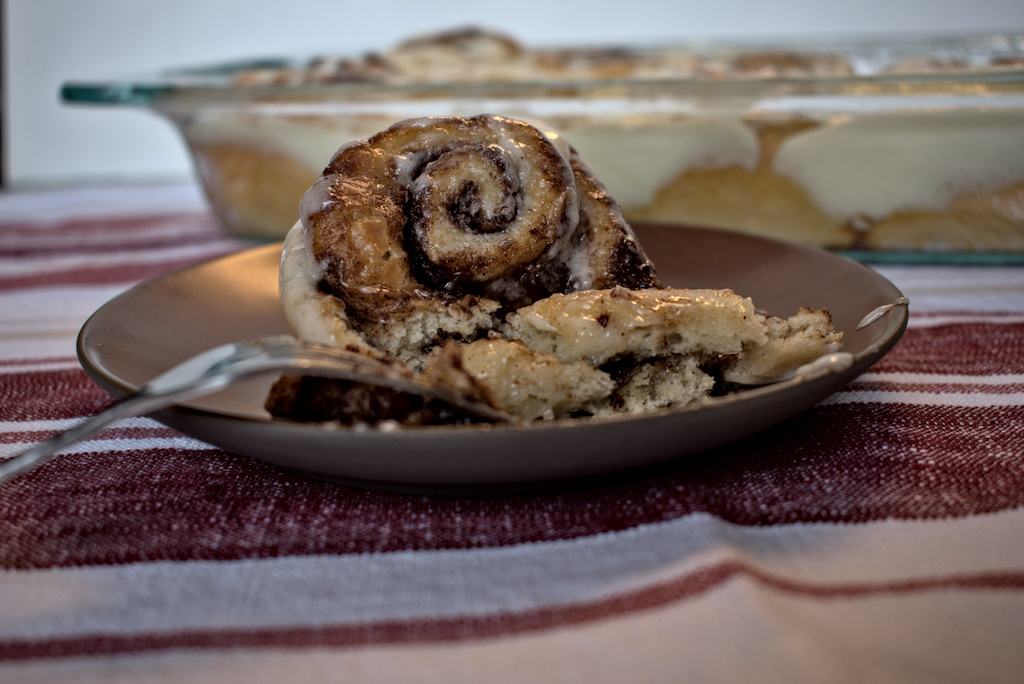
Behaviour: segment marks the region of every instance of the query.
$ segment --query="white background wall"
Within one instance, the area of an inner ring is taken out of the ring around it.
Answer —
[[[503,29],[528,43],[660,42],[698,38],[972,32],[1024,32],[1024,0],[530,0],[331,1],[319,0],[3,0],[5,102],[3,151],[5,185],[23,186],[41,183],[98,182],[110,178],[144,181],[185,178],[192,173],[185,150],[170,124],[143,110],[62,106],[57,95],[62,82],[144,73],[170,67],[262,55],[306,55],[319,52],[350,53],[386,48],[411,34],[469,24]]]

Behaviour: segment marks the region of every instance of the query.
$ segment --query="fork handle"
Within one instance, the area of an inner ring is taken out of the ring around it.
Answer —
[[[44,462],[68,446],[86,438],[114,422],[125,417],[147,413],[164,408],[178,400],[181,393],[171,392],[151,393],[144,390],[131,395],[73,427],[31,447],[27,450],[8,459],[0,464],[0,484],[9,481],[24,472]]]

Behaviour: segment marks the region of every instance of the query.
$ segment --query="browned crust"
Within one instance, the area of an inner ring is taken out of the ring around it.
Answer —
[[[643,251],[632,230],[623,217],[621,211],[604,186],[596,177],[577,152],[573,149],[570,158],[576,181],[580,199],[580,223],[577,229],[577,240],[588,245],[591,252],[590,262],[594,272],[594,280],[587,289],[606,289],[618,286],[634,289],[658,288],[663,287],[652,264]]]

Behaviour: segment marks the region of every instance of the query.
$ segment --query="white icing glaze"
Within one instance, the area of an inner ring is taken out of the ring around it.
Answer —
[[[775,159],[775,170],[803,187],[822,210],[841,222],[859,216],[881,218],[901,209],[942,209],[957,195],[996,190],[1024,180],[1024,110],[990,110],[980,109],[858,115],[795,135],[783,143]]]
[[[546,137],[551,142],[562,157],[568,162],[570,158],[570,145],[564,134],[555,127],[543,120],[526,117],[522,117],[517,119],[534,127]]]
[[[335,346],[356,345],[362,346],[362,339],[349,328],[343,318],[343,312],[335,298],[321,292],[317,288],[323,273],[313,259],[308,248],[305,231],[300,221],[287,233],[282,252],[282,260],[279,277],[280,283],[281,309],[290,328],[297,337],[308,341]]]
[[[197,145],[226,144],[280,153],[318,173],[322,171],[341,142],[366,137],[388,127],[395,120],[386,116],[301,116],[290,118],[283,114],[279,117],[251,115],[221,116],[197,120],[183,127],[183,133],[190,144]]]
[[[990,191],[1024,180],[1024,111],[1017,109],[954,108],[945,110],[896,111],[891,107],[873,111],[866,107],[850,115],[834,115],[820,126],[798,134],[783,143],[775,158],[776,171],[802,186],[825,213],[842,222],[855,217],[881,218],[901,209],[943,209],[954,195]],[[736,165],[751,169],[759,154],[756,134],[737,117],[724,115],[657,121],[601,121],[582,117],[560,123],[564,134],[542,121],[529,120],[546,134],[565,157],[571,142],[622,207],[635,209],[649,204],[658,189],[687,169]],[[385,116],[308,116],[292,120],[241,116],[198,121],[185,130],[192,143],[235,143],[280,152],[319,172],[337,149],[338,140],[360,139],[385,128],[395,120]]]
[[[603,122],[584,119],[566,123],[561,131],[544,121],[525,117],[518,117],[541,130],[567,160],[571,143],[622,207],[640,207],[649,203],[659,188],[687,169],[735,165],[751,169],[758,157],[758,143],[755,134],[736,117],[717,116],[651,123],[628,121]],[[186,129],[186,137],[194,144],[228,143],[280,152],[315,171],[322,171],[338,148],[339,141],[363,139],[390,126],[396,120],[386,117],[311,116],[292,120],[239,115],[197,122]]]
[[[566,124],[563,128],[565,135],[619,204],[624,208],[642,207],[650,203],[658,189],[687,169],[737,165],[749,169],[756,164],[759,154],[759,146],[756,134],[737,117],[714,116],[653,123],[623,122]]]

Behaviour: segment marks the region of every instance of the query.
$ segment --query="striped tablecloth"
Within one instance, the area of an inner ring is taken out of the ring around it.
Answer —
[[[216,449],[143,417],[126,421],[0,489],[0,681],[264,682],[319,681],[398,682],[1024,682],[1024,267],[891,266],[879,269],[912,300],[909,330],[893,352],[854,384],[797,418],[726,448],[586,487],[541,493],[478,497],[428,497],[355,490],[313,481]],[[106,405],[110,398],[81,371],[74,352],[75,335],[91,311],[132,284],[175,267],[247,247],[220,234],[194,187],[107,188],[0,195],[0,459]]]

